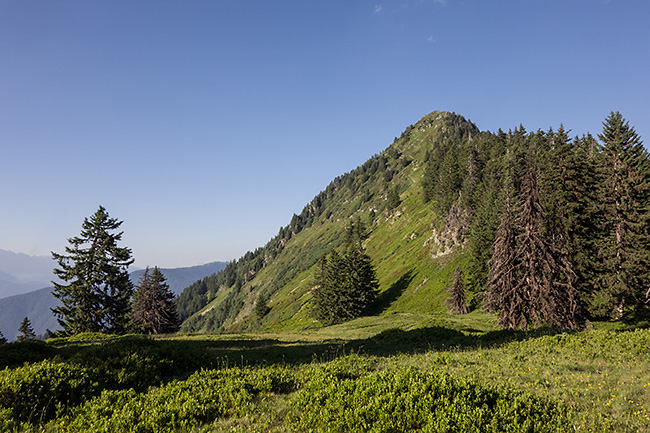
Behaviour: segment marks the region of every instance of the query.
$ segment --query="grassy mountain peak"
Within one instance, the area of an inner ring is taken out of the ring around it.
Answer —
[[[315,266],[319,258],[343,242],[345,226],[352,217],[359,217],[370,232],[365,247],[377,270],[381,290],[376,315],[408,315],[423,321],[447,312],[444,307],[445,290],[451,271],[465,259],[462,254],[467,221],[465,211],[455,206],[444,216],[423,199],[422,174],[427,160],[438,146],[449,143],[459,145],[480,133],[476,126],[457,114],[436,110],[411,125],[386,149],[353,170],[336,178],[308,204],[299,215],[293,215],[291,222],[264,246],[229,264],[224,271],[206,278],[187,288],[179,298],[179,310],[184,320],[183,330],[188,332],[209,331],[298,330],[321,327],[310,315],[311,290],[316,285]],[[255,313],[254,305],[261,297],[266,299],[270,310],[262,317]]]

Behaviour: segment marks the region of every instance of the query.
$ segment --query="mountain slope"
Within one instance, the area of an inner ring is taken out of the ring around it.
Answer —
[[[345,227],[351,217],[360,217],[370,231],[365,246],[377,269],[381,293],[377,314],[422,313],[426,315],[446,314],[442,303],[445,297],[444,290],[452,270],[467,259],[462,254],[463,236],[467,229],[467,214],[459,205],[441,212],[423,197],[422,178],[427,161],[437,148],[448,146],[459,147],[481,133],[476,126],[456,114],[445,112],[432,112],[410,127],[385,151],[372,157],[363,165],[333,181],[265,246],[229,265],[224,272],[187,288],[180,296],[180,309],[185,319],[182,330],[189,331],[297,330],[316,326],[309,313],[310,290],[316,285],[314,265],[323,254],[341,245]],[[270,312],[260,320],[253,313],[255,303],[260,294],[269,299]]]
[[[0,299],[0,329],[5,337],[9,340],[13,340],[18,334],[18,328],[25,316],[29,318],[37,335],[45,334],[47,329],[53,331],[61,329],[50,308],[60,305],[58,301],[52,294],[53,286],[41,289]],[[213,262],[207,264],[190,267],[161,269],[174,293],[178,294],[181,290],[194,282],[225,268],[227,262]],[[129,274],[132,283],[137,284],[144,270],[137,270]]]
[[[36,334],[40,335],[45,333],[47,329],[54,330],[59,329],[58,323],[50,309],[58,305],[58,301],[51,293],[54,287],[48,287],[34,291],[1,299],[0,300],[0,329],[5,337],[9,340],[14,340],[19,333],[18,328],[25,317],[28,317]]]
[[[198,280],[200,280],[211,274],[220,272],[227,266],[228,262],[220,262],[216,261],[202,265],[180,268],[160,268],[160,270],[165,277],[173,293],[178,296],[182,290]],[[137,285],[144,272],[144,268],[130,273],[130,278],[133,283]]]

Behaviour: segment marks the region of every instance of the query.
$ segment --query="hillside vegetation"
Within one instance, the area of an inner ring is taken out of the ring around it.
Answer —
[[[187,332],[220,331],[236,332],[262,330],[272,331],[295,330],[318,326],[310,313],[310,291],[316,283],[315,265],[324,254],[342,245],[345,228],[351,217],[358,216],[370,231],[365,247],[376,268],[381,292],[376,313],[444,314],[444,289],[454,267],[466,260],[461,249],[466,221],[461,218],[447,222],[434,207],[425,202],[421,181],[427,157],[439,143],[460,143],[480,134],[475,126],[460,116],[445,112],[434,112],[408,128],[390,147],[351,172],[336,178],[297,215],[266,245],[228,265],[223,272],[206,278],[187,288],[179,298],[179,312],[185,321],[182,329]],[[260,295],[267,298],[270,311],[261,319],[254,314],[254,305]]]
[[[319,286],[319,260],[331,251],[344,249],[345,232],[353,220],[361,222],[368,231],[362,245],[375,267],[380,293],[369,315],[384,317],[398,314],[412,317],[415,325],[422,314],[428,319],[447,315],[446,302],[453,272],[461,293],[459,311],[477,315],[482,308],[495,313],[498,326],[524,329],[546,325],[575,330],[589,325],[590,320],[620,320],[641,323],[648,319],[650,276],[650,159],[639,137],[617,111],[605,119],[599,141],[589,134],[571,139],[565,127],[528,133],[522,125],[506,133],[482,131],[458,114],[435,111],[409,127],[387,149],[350,172],[336,178],[264,246],[229,264],[225,269],[186,288],[178,299],[183,332],[293,331],[322,327],[313,311],[313,290]]]

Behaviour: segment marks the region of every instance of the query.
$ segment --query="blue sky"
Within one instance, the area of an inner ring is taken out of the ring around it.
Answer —
[[[646,142],[650,142],[650,2],[643,0],[525,0],[492,2],[484,0],[326,1],[291,0],[133,1],[0,1],[0,248],[35,255],[63,252],[68,238],[79,234],[82,221],[103,204],[112,216],[124,221],[123,245],[132,248],[137,266],[177,267],[237,258],[266,242],[332,180],[385,149],[406,127],[435,109],[454,111],[474,121],[481,130],[510,129],[522,124],[529,130],[556,128],[562,123],[575,134],[598,133],[609,111],[619,110]]]

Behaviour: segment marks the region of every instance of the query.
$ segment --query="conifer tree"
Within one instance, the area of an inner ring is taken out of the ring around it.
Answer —
[[[121,333],[126,331],[129,319],[129,305],[133,291],[127,269],[133,262],[130,248],[119,247],[117,243],[122,239],[123,232],[112,233],[121,226],[122,222],[110,217],[105,208],[100,206],[93,216],[84,219],[80,236],[68,239],[70,245],[65,248],[66,254],[52,253],[53,259],[57,261],[59,268],[54,269],[54,274],[66,283],[53,282],[54,288],[53,295],[61,301],[61,305],[52,309],[63,329],[62,334],[69,335],[84,332],[102,332]]]
[[[525,330],[531,322],[538,326],[544,324],[566,328],[574,328],[579,319],[577,293],[575,286],[576,276],[568,259],[568,251],[564,248],[558,248],[551,236],[545,235],[545,215],[540,202],[538,185],[539,171],[536,161],[537,140],[543,140],[543,135],[532,136],[533,142],[527,159],[526,170],[522,183],[521,206],[517,223],[519,230],[516,240],[516,255],[518,259],[516,270],[518,283],[514,290],[522,294],[525,300],[521,325]],[[560,236],[555,241],[561,243],[566,239]]]
[[[461,267],[457,266],[452,276],[452,284],[447,288],[448,296],[445,302],[448,310],[451,314],[465,314],[469,313],[469,308],[467,304],[467,297],[466,288],[464,280],[464,274]]]
[[[257,299],[255,303],[255,313],[259,319],[263,318],[265,316],[269,313],[271,309],[268,305],[268,299],[265,295],[261,294],[257,297]]]
[[[361,316],[367,313],[377,300],[378,284],[373,266],[370,257],[365,253],[362,243],[366,235],[360,219],[356,218],[346,227],[345,255],[340,255],[335,249],[320,260],[318,285],[312,292],[314,305],[313,312],[316,318],[324,324],[329,325]]]
[[[518,265],[518,258],[516,252],[516,236],[514,194],[511,181],[507,180],[504,185],[503,198],[504,204],[495,238],[492,255],[488,263],[488,276],[486,291],[483,295],[483,305],[486,310],[498,313],[498,326],[514,329],[521,325],[526,327],[528,322],[527,308],[529,300],[525,293],[516,289],[518,282],[515,270]]]
[[[165,277],[158,267],[154,267],[150,275],[147,267],[136,288],[131,314],[131,319],[141,332],[148,334],[162,334],[176,332],[180,326],[173,292],[170,289]]]
[[[599,168],[598,210],[600,214],[598,248],[600,268],[598,272],[598,301],[601,307],[600,312],[618,319],[622,318],[629,313],[640,314],[646,309],[646,293],[650,284],[649,266],[650,254],[650,234],[648,228],[650,224],[649,208],[650,204],[650,160],[639,136],[619,112],[612,112],[603,123],[603,131],[599,138],[603,144]]]
[[[7,340],[2,333],[1,329],[0,332],[0,344],[4,344],[7,343]]]
[[[313,310],[315,318],[325,325],[336,323],[341,320],[339,311],[342,298],[344,268],[344,264],[343,260],[336,250],[332,250],[331,252],[320,259],[318,285],[313,291],[314,308]]]
[[[37,337],[32,327],[30,320],[26,316],[21,323],[20,327],[18,329],[19,334],[17,338],[18,341],[34,340]]]

